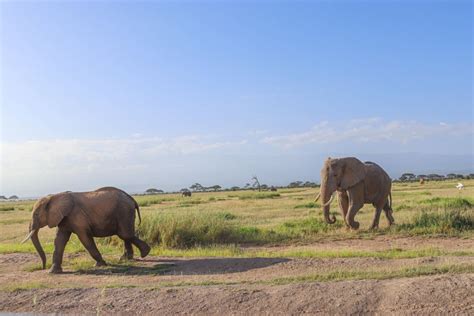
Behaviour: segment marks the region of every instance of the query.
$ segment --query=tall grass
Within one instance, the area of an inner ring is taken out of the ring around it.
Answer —
[[[408,231],[417,234],[444,234],[453,235],[465,231],[474,230],[474,214],[471,210],[449,209],[448,209],[429,212],[424,211],[414,216],[412,222],[403,224],[397,226],[397,231]]]
[[[328,225],[324,222],[316,218],[288,221],[273,228],[259,228],[252,226],[240,226],[234,221],[238,216],[228,212],[181,212],[183,213],[168,214],[158,213],[147,215],[142,224],[138,229],[138,234],[145,240],[153,245],[159,245],[164,248],[185,248],[214,245],[223,244],[264,244],[301,239],[310,238],[322,233],[337,229],[342,226],[341,221],[333,225]]]

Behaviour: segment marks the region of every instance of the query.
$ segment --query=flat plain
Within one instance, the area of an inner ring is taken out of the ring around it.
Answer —
[[[66,248],[62,275],[52,275],[40,268],[40,260],[31,243],[19,244],[27,233],[33,201],[4,202],[0,203],[0,311],[19,312],[101,314],[123,313],[248,314],[344,314],[361,313],[474,314],[474,180],[463,180],[464,190],[455,189],[457,181],[430,181],[423,183],[395,183],[392,190],[394,216],[397,224],[388,228],[383,213],[379,230],[368,230],[374,211],[372,205],[365,205],[355,218],[361,223],[359,231],[346,230],[335,200],[331,210],[338,220],[333,226],[324,223],[320,205],[313,202],[319,188],[280,189],[276,192],[232,191],[196,193],[190,198],[175,194],[136,196],[144,220],[137,228],[138,233],[154,247],[147,258],[123,262],[118,261],[124,247],[118,238],[95,239],[109,266],[99,269],[74,236]],[[55,229],[40,229],[40,239],[51,263]]]

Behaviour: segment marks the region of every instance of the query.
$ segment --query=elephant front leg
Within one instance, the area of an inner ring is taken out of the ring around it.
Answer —
[[[346,192],[339,192],[338,190],[338,200],[339,208],[345,223],[347,228],[350,228],[349,224],[347,223],[346,218],[349,207],[349,200],[347,195]]]
[[[93,238],[91,234],[85,233],[79,233],[78,236],[81,242],[86,249],[96,262],[96,266],[104,266],[108,265],[106,263],[103,259],[95,243]]]
[[[349,208],[347,214],[345,218],[348,225],[353,229],[359,229],[359,222],[355,222],[355,216],[359,210],[363,207],[364,203],[364,184],[360,183],[349,189],[347,191],[349,203]]]
[[[71,235],[71,232],[58,228],[56,236],[54,243],[55,247],[53,254],[52,267],[51,265],[50,273],[61,273],[62,271],[62,263],[64,251],[64,249]]]

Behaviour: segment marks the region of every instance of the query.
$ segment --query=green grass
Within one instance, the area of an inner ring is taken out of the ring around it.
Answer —
[[[416,234],[434,234],[455,235],[461,232],[474,230],[474,213],[470,210],[442,210],[429,212],[424,211],[415,215],[412,222],[399,225],[394,228],[398,231],[405,231]]]
[[[239,195],[238,198],[241,200],[262,199],[270,199],[277,198],[281,196],[280,193],[270,192],[259,192],[257,193],[252,193]]]
[[[432,198],[421,201],[421,203],[426,204],[433,208],[433,207],[450,208],[461,209],[465,209],[474,208],[474,201],[470,199],[466,198],[458,197],[436,197]]]
[[[408,267],[397,270],[378,271],[362,270],[340,270],[322,274],[317,274],[294,277],[277,278],[266,283],[277,285],[306,282],[325,282],[332,281],[355,280],[369,280],[367,279],[380,280],[398,278],[404,278],[420,276],[445,274],[448,273],[470,273],[474,272],[474,265],[470,264],[450,264],[452,265],[434,266],[430,266],[428,265],[416,267]]]
[[[0,212],[13,211],[15,210],[15,207],[11,206],[3,206],[1,207],[0,208]]]
[[[178,257],[217,257],[252,258],[256,257],[265,258],[367,258],[390,259],[404,259],[424,257],[455,256],[474,256],[474,251],[448,251],[435,248],[411,249],[401,249],[397,248],[378,251],[345,249],[331,250],[322,250],[302,249],[284,250],[268,248],[260,250],[243,248],[236,245],[215,245],[206,247],[195,247],[188,249],[174,249],[159,247],[154,247],[150,253],[155,256]]]
[[[297,205],[293,208],[295,209],[306,208],[314,208],[318,207],[319,209],[320,205],[314,202],[309,202],[309,203]]]

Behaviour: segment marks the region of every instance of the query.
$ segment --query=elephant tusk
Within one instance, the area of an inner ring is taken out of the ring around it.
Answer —
[[[314,201],[315,202],[317,202],[319,200],[321,192],[320,194],[320,191]]]
[[[21,243],[22,244],[29,240],[35,232],[35,230],[32,230],[28,235]]]
[[[327,206],[330,205],[333,200],[334,196],[334,195],[335,194],[331,195],[331,197],[329,201],[323,204],[323,206]]]

